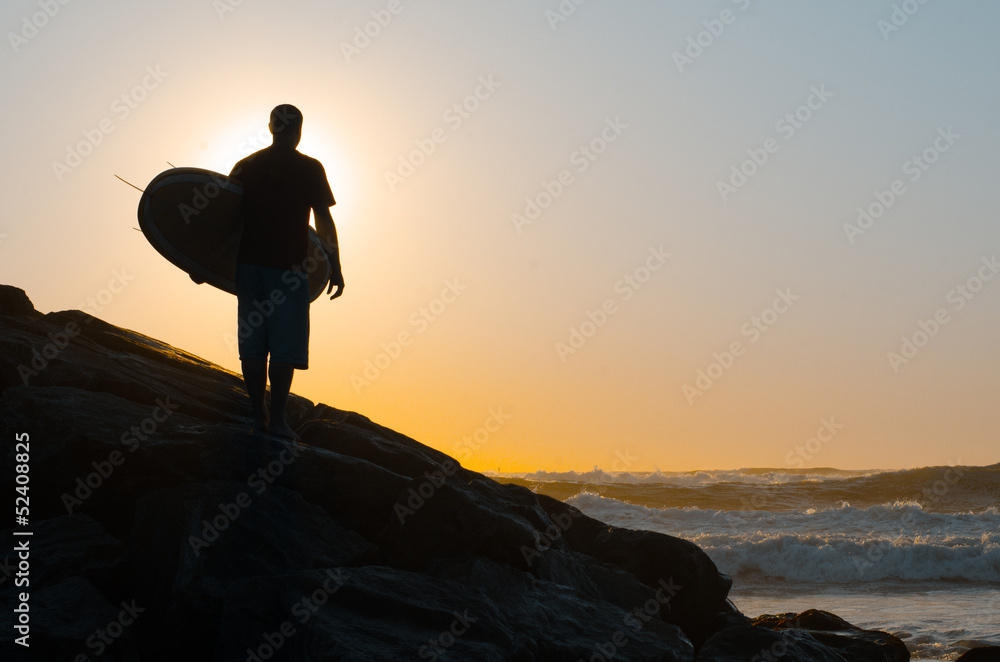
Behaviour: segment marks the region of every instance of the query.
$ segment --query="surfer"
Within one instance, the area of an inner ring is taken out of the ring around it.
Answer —
[[[273,144],[248,156],[235,165],[230,176],[243,184],[242,214],[244,227],[238,252],[235,284],[238,301],[239,350],[243,375],[252,410],[253,429],[290,439],[297,438],[286,421],[286,406],[295,369],[308,369],[309,308],[310,298],[304,267],[313,260],[328,259],[333,268],[327,290],[333,300],[344,291],[337,234],[329,208],[336,203],[321,162],[296,151],[301,135],[303,116],[295,106],[283,103],[271,111],[269,125]],[[328,255],[313,256],[308,254],[308,230],[310,209],[315,219],[315,230],[327,247]],[[269,378],[271,386],[271,409],[269,414],[265,404],[265,390]]]

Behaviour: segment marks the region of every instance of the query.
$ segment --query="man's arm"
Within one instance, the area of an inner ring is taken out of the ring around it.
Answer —
[[[313,208],[317,233],[325,245],[330,256],[330,260],[333,267],[330,281],[327,290],[327,294],[331,293],[336,285],[337,291],[329,298],[333,299],[342,295],[344,288],[344,280],[341,267],[339,252],[339,244],[335,225],[329,207]]]

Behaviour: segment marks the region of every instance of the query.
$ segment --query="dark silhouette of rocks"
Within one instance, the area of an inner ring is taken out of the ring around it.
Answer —
[[[1000,646],[986,646],[973,648],[967,651],[956,660],[956,662],[1000,662]]]
[[[418,659],[568,662],[610,660],[745,660],[777,646],[784,660],[907,660],[906,648],[890,634],[860,630],[823,611],[761,618],[751,622],[726,599],[732,583],[694,543],[662,534],[611,527],[555,499],[463,469],[455,459],[362,417],[293,395],[289,407],[289,422],[302,438],[299,444],[246,434],[249,408],[239,375],[152,338],[113,326],[79,311],[40,314],[20,289],[0,285],[0,407],[5,442],[4,476],[14,476],[15,434],[30,436],[30,523],[31,537],[30,588],[16,588],[9,572],[0,582],[4,605],[15,603],[21,590],[30,592],[32,658],[128,661],[229,660],[364,661]],[[14,613],[6,608],[0,618],[0,639],[15,649]]]

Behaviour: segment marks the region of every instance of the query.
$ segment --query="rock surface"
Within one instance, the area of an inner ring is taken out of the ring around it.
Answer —
[[[1000,662],[1000,646],[983,646],[970,649],[958,658],[955,662]]]
[[[0,408],[4,438],[3,475],[13,475],[15,435],[29,435],[32,550],[30,565],[31,647],[45,659],[158,660],[391,660],[410,659],[538,661],[748,659],[765,647],[786,646],[789,660],[906,660],[908,656],[888,634],[865,632],[830,616],[751,622],[726,600],[731,583],[697,545],[668,535],[610,527],[557,500],[468,471],[448,456],[360,416],[292,396],[289,417],[301,444],[247,434],[248,406],[239,376],[183,351],[76,311],[39,314],[21,290],[0,285]],[[6,609],[0,616],[0,641],[15,649],[14,613]],[[18,591],[8,571],[0,581],[3,604],[16,603]]]

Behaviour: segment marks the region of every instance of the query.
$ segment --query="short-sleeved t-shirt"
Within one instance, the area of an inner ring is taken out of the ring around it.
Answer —
[[[237,258],[238,262],[286,269],[300,267],[307,256],[310,208],[332,207],[335,203],[323,166],[320,162],[293,149],[270,146],[254,153],[237,163],[229,175],[243,185],[242,214],[244,227]]]

